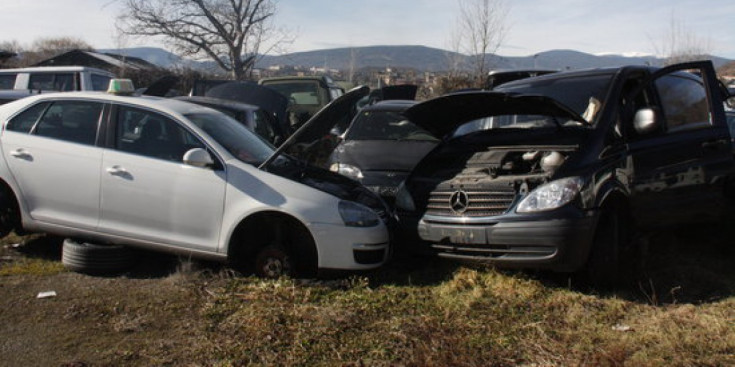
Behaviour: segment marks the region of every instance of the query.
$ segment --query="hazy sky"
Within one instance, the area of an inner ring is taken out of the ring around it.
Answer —
[[[525,56],[552,49],[571,49],[591,53],[635,53],[654,54],[663,48],[665,36],[672,33],[672,20],[702,42],[714,55],[735,59],[735,0],[506,0],[509,7],[507,36],[498,53],[504,56]],[[458,5],[457,0],[277,0],[277,23],[289,29],[297,37],[289,52],[329,48],[380,45],[422,45],[450,50],[450,35],[455,27]],[[35,39],[68,36],[80,38],[97,48],[130,47],[144,45],[162,47],[156,39],[128,40],[121,42],[115,36],[114,22],[121,0],[0,0],[0,41],[15,40],[27,46]]]

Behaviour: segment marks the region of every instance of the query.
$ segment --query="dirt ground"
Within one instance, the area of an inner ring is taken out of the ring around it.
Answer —
[[[184,261],[172,256],[144,253],[138,266],[124,275],[92,276],[65,271],[60,263],[61,239],[41,236],[6,241],[0,252],[0,295],[0,366],[37,366],[168,365],[172,366],[207,365],[191,346],[200,343],[212,324],[203,308],[205,298],[211,298],[210,287],[225,282],[233,273],[219,265]],[[731,265],[735,259],[735,245],[731,236],[732,230],[705,229],[697,231],[683,230],[657,235],[648,258],[649,280],[622,293],[622,297],[638,302],[654,305],[683,303],[700,304],[732,297],[735,293],[735,271]],[[404,265],[389,266],[387,274],[400,274]],[[384,284],[391,283],[390,275],[376,276]],[[54,291],[56,296],[38,298],[40,293]],[[548,276],[544,282],[554,282],[554,276]]]

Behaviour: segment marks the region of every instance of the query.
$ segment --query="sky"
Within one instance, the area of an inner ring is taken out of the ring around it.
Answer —
[[[672,22],[698,40],[714,55],[735,60],[735,0],[505,0],[508,11],[506,37],[497,53],[502,56],[528,56],[553,49],[570,49],[593,54],[658,54],[664,49],[666,37],[672,33]],[[451,34],[456,28],[459,0],[276,0],[277,8],[275,22],[296,38],[286,51],[293,52],[333,48],[381,45],[420,45],[451,50]],[[40,38],[72,37],[81,39],[99,49],[148,46],[165,48],[165,44],[155,38],[136,39],[116,37],[115,18],[121,8],[121,0],[0,0],[0,41],[16,41],[25,46]]]

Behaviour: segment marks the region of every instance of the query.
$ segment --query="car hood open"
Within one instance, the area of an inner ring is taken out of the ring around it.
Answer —
[[[230,100],[249,104],[257,106],[275,115],[282,131],[288,131],[287,110],[289,102],[286,97],[270,89],[251,82],[228,82],[212,88],[205,93],[206,97]]]
[[[441,139],[461,125],[474,120],[491,116],[512,115],[542,115],[574,120],[584,124],[589,124],[584,118],[568,107],[553,99],[545,96],[495,92],[473,91],[452,94],[439,97],[413,106],[405,111],[404,115],[411,121],[437,137]]]
[[[353,89],[336,99],[332,101],[314,115],[296,131],[280,146],[276,150],[271,157],[261,164],[259,168],[266,169],[279,156],[292,147],[298,144],[303,144],[308,145],[318,140],[329,133],[337,124],[346,119],[349,121],[353,117],[355,108],[357,101],[369,94],[369,88],[366,86],[360,86]]]

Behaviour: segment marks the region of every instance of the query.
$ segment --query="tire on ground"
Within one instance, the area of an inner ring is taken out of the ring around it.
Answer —
[[[101,245],[85,242],[81,242],[71,239],[65,239],[63,243],[62,252],[62,262],[65,267],[73,271],[88,274],[106,274],[119,273],[132,267],[135,263],[136,258],[133,250],[121,245]]]

